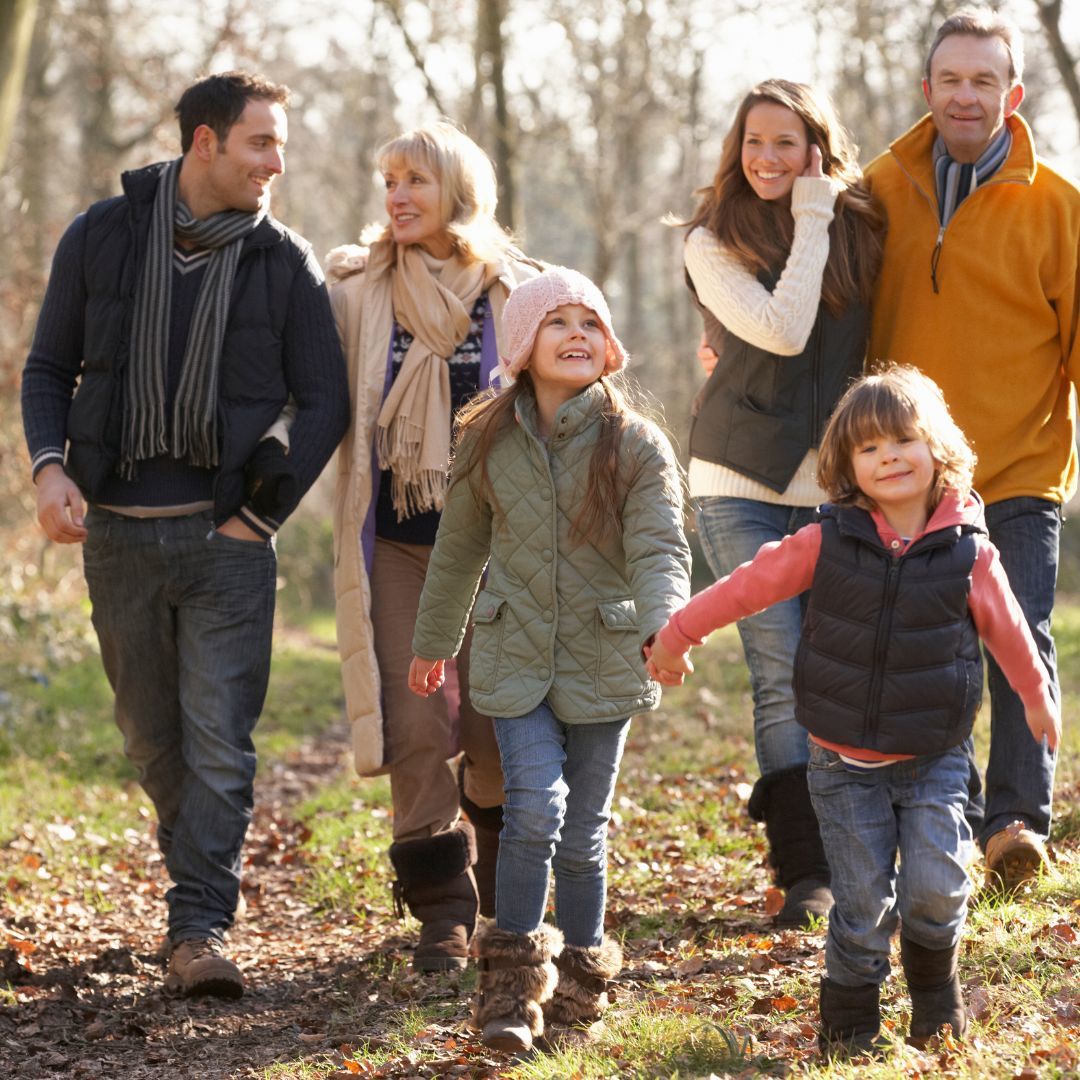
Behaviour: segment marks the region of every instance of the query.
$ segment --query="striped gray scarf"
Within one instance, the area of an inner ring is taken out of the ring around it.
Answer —
[[[995,174],[1007,158],[1011,145],[1011,135],[1007,126],[1003,125],[1002,129],[975,163],[958,163],[950,156],[941,135],[936,136],[933,148],[934,163],[940,225],[946,226],[963,199]]]
[[[218,464],[217,400],[220,359],[232,286],[243,240],[257,227],[267,212],[224,211],[197,221],[176,194],[182,158],[168,163],[163,169],[153,205],[146,258],[135,296],[131,346],[126,377],[120,474],[129,480],[136,476],[136,462],[166,453],[200,467],[214,467]],[[167,436],[165,413],[174,236],[212,251],[198,295],[183,358],[180,381],[173,408],[170,440]]]

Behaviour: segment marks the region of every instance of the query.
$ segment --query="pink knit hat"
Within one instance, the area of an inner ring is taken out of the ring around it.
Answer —
[[[538,276],[519,285],[512,291],[506,303],[502,320],[504,344],[500,373],[505,381],[513,381],[529,360],[541,322],[547,313],[564,305],[579,304],[593,311],[600,321],[607,343],[604,374],[612,374],[622,369],[629,361],[629,356],[611,328],[611,316],[606,300],[598,287],[584,275],[570,268],[553,265]]]

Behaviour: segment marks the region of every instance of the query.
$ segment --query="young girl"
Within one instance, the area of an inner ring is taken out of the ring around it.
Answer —
[[[624,366],[628,356],[612,330],[608,306],[597,287],[577,271],[556,267],[514,289],[504,310],[506,391],[481,399],[460,418],[451,482],[420,603],[408,685],[421,696],[432,693],[442,684],[444,659],[456,654],[472,610],[471,698],[478,711],[493,717],[505,781],[504,823],[497,866],[496,921],[478,931],[473,946],[481,968],[473,1019],[488,1046],[513,1053],[527,1050],[549,1020],[571,1023],[595,1018],[606,1004],[605,986],[622,965],[618,944],[603,936],[606,889],[605,833],[630,716],[657,706],[660,688],[646,676],[641,648],[689,594],[689,552],[683,533],[679,470],[666,437],[629,407],[610,377]],[[556,927],[542,924],[554,865]]]
[[[913,368],[896,366],[860,380],[844,395],[822,438],[818,477],[833,503],[822,508],[822,519],[760,552],[675,614],[652,645],[648,670],[663,683],[676,684],[693,669],[685,653],[715,629],[810,588],[809,604],[795,663],[796,718],[810,733],[809,785],[832,875],[835,906],[829,918],[826,969],[820,992],[822,1049],[872,1049],[879,1031],[879,989],[889,970],[890,936],[901,921],[901,957],[912,999],[910,1041],[923,1046],[947,1023],[959,1037],[967,1024],[956,967],[970,884],[967,873],[973,839],[964,815],[969,767],[966,746],[982,693],[981,637],[1024,703],[1032,736],[1055,748],[1061,727],[1046,671],[982,523],[982,504],[969,488],[975,459],[936,385]]]
[[[868,334],[868,306],[880,261],[884,221],[863,183],[855,147],[826,96],[801,83],[772,78],[755,86],[738,107],[711,185],[703,189],[686,236],[685,261],[691,293],[703,312],[712,366],[696,402],[690,437],[689,486],[705,557],[717,579],[752,557],[761,545],[794,532],[811,521],[824,496],[815,479],[818,445],[827,419],[849,382],[861,373]],[[806,737],[796,721],[791,670],[801,627],[800,601],[793,597],[738,624],[753,688],[754,740],[760,774],[748,806],[752,817],[765,824],[770,860],[786,899],[776,921],[779,927],[800,926],[831,907],[828,866],[808,794]]]

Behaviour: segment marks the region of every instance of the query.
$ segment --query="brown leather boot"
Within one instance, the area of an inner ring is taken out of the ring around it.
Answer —
[[[621,971],[623,959],[621,946],[617,940],[605,936],[600,945],[591,947],[566,945],[555,961],[560,976],[554,994],[543,1010],[546,1023],[570,1025],[590,1024],[597,1020],[609,1005],[610,981]]]
[[[240,998],[244,992],[245,986],[243,976],[236,964],[224,956],[222,943],[216,938],[183,940],[170,948],[168,972],[165,983],[166,989],[189,996],[207,995],[232,999]]]
[[[469,942],[474,930],[478,911],[478,897],[472,867],[476,860],[476,847],[474,831],[468,822],[460,821],[453,828],[430,837],[397,842],[390,847],[390,858],[397,876],[394,886],[394,901],[399,916],[404,917],[404,904],[421,924],[420,937],[414,953],[413,966],[418,971],[427,972],[464,968],[467,964]]]
[[[490,923],[479,929],[472,948],[478,959],[477,993],[473,1006],[471,1026],[480,1032],[485,1046],[505,1053],[520,1054],[529,1051],[544,1031],[543,1005],[551,998],[559,979],[553,960],[562,949],[562,933],[556,928],[546,924],[527,934],[502,930]]]

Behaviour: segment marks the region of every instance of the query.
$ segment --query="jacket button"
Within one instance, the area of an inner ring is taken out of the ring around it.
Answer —
[[[895,539],[890,544],[891,548],[895,550],[901,548],[901,540]]]
[[[545,500],[550,500],[552,496],[550,490],[546,487],[541,487],[540,492],[541,498]]]
[[[549,623],[553,621],[553,612],[550,610],[545,610],[542,614],[543,621],[546,623]]]
[[[553,557],[553,552],[549,549],[544,549],[541,554],[542,554],[542,559],[546,562],[550,562]]]
[[[550,669],[547,667],[541,667],[538,671],[539,677],[543,680],[547,680],[550,676]]]

